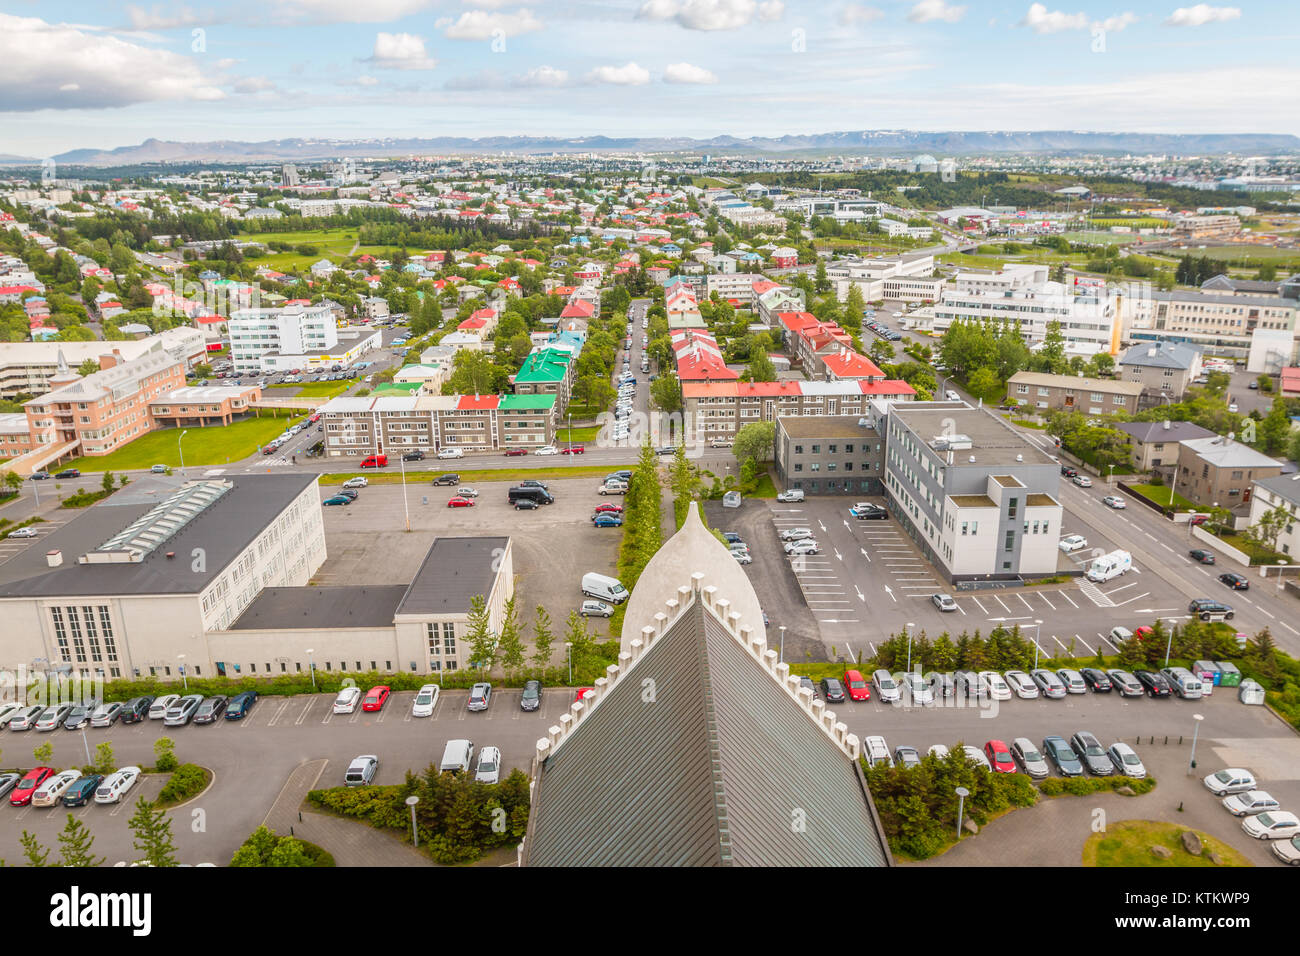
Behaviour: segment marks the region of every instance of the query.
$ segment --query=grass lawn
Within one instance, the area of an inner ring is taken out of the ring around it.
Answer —
[[[310,382],[299,385],[292,384],[288,385],[281,384],[269,385],[266,390],[268,397],[280,397],[279,390],[293,390],[293,394],[285,397],[301,397],[308,398],[333,397],[345,391],[356,383],[355,379],[350,380]]]
[[[1082,865],[1097,867],[1215,867],[1214,863],[1205,855],[1192,857],[1183,847],[1179,834],[1190,828],[1176,824],[1154,821],[1129,821],[1114,823],[1105,832],[1094,834],[1083,846]],[[1200,831],[1194,831],[1200,839],[1205,850],[1217,853],[1225,866],[1242,867],[1252,865],[1240,852]],[[1152,854],[1149,848],[1157,845],[1167,847],[1173,854],[1169,859],[1163,859]]]
[[[1146,484],[1130,484],[1128,488],[1163,507],[1171,507],[1170,496],[1172,492],[1172,488],[1168,486],[1158,486]],[[1174,495],[1173,507],[1177,510],[1183,511],[1196,508],[1192,502],[1180,495]]]
[[[556,465],[555,469],[486,469],[466,470],[457,466],[463,459],[450,459],[445,461],[446,467],[435,470],[424,469],[418,470],[408,468],[406,474],[407,484],[420,484],[431,481],[439,475],[450,473],[459,474],[462,484],[471,484],[491,481],[498,482],[503,481],[516,482],[526,479],[555,479],[598,476],[602,477],[618,469],[611,465],[573,465],[566,467],[561,463]],[[326,474],[322,475],[320,481],[321,485],[336,485],[354,477],[366,477],[370,484],[399,484],[403,476],[395,463],[391,462],[387,469],[368,469],[355,472]],[[455,493],[454,488],[446,487],[450,496]]]
[[[557,442],[574,442],[581,443],[595,440],[600,430],[600,426],[564,428],[557,429],[556,436]]]
[[[570,404],[566,411],[565,418],[566,422],[570,417],[577,419],[582,419],[593,418],[601,412],[608,410],[598,406],[590,405]]]
[[[750,494],[749,497],[760,498],[775,498],[778,492],[769,473],[760,476],[755,491]]]
[[[1251,565],[1272,565],[1280,561],[1291,563],[1291,558],[1268,548],[1260,546],[1239,535],[1219,533],[1218,537],[1225,543],[1249,555]]]
[[[264,410],[261,416],[242,420],[225,427],[189,428],[184,440],[185,463],[187,467],[225,464],[247,457],[293,422],[305,417],[299,414],[275,414]],[[146,469],[157,463],[179,467],[178,439],[181,430],[168,428],[150,432],[106,456],[80,458],[67,463],[64,467],[75,467],[84,472],[120,471]]]
[[[1063,232],[1062,237],[1072,243],[1078,243],[1100,245],[1121,245],[1135,243],[1139,237],[1131,234],[1118,234],[1106,232],[1090,231]]]

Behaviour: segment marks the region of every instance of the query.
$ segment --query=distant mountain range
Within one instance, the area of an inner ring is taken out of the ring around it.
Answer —
[[[880,130],[763,137],[720,136],[704,139],[681,137],[553,137],[521,136],[339,139],[296,138],[262,141],[171,142],[151,138],[138,145],[105,150],[89,148],[72,150],[53,157],[58,163],[95,166],[126,165],[145,163],[308,161],[345,157],[366,158],[398,158],[414,155],[476,154],[627,153],[870,154],[961,156],[989,154],[1094,154],[1255,155],[1300,152],[1300,137],[1284,134],[1167,134],[1070,131],[938,131]],[[0,157],[0,162],[25,162],[21,157]]]

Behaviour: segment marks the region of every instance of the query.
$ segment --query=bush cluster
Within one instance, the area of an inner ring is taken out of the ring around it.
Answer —
[[[201,792],[206,785],[207,777],[204,768],[192,763],[184,763],[175,768],[169,780],[160,793],[157,802],[166,805],[183,802]]]
[[[1149,792],[1155,787],[1157,781],[1152,777],[1137,779],[1125,776],[1098,777],[1047,778],[1038,783],[1039,790],[1046,796],[1053,797],[1064,794],[1082,796],[1127,786],[1140,795]]]
[[[259,826],[235,853],[230,864],[231,867],[331,867],[335,865],[333,856],[317,845],[289,836],[279,836],[264,826]]]

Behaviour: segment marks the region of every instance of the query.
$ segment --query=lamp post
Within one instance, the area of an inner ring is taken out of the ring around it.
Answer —
[[[963,819],[964,805],[964,798],[969,795],[968,789],[964,787],[956,787],[955,792],[959,797],[959,810],[956,835],[960,839]]]
[[[316,684],[314,676],[314,664],[312,656],[314,653],[314,648],[307,648],[306,653],[309,659],[309,672],[314,692],[316,688]]]
[[[399,459],[404,509],[405,515],[405,531],[410,532],[409,506],[407,498],[407,489],[405,479],[405,471],[404,467],[405,457],[403,454]]]
[[[572,642],[565,641],[566,653],[566,658],[568,666],[568,682],[571,687],[573,683],[572,672],[572,666],[571,649],[573,645]]]
[[[83,724],[80,729],[85,749],[87,766],[91,765],[92,762],[85,730],[85,725]]]
[[[178,660],[181,662],[179,667],[183,681],[183,686],[186,692],[188,691],[187,680],[184,662],[186,655],[182,653],[177,655]]]
[[[786,628],[783,624],[779,626],[780,634],[780,640],[779,663],[783,663],[784,643],[784,639]]]
[[[178,437],[178,452],[180,459],[180,470],[183,477],[185,469],[184,467],[183,450],[182,442],[188,430],[183,430]]]
[[[1285,559],[1280,559],[1277,561],[1278,571],[1278,578],[1277,589],[1281,591],[1283,584],[1283,576],[1282,572],[1289,562]]]
[[[910,665],[911,663],[911,649],[912,639],[911,630],[913,627],[913,622],[907,622],[906,627],[908,638],[908,645],[907,666],[906,670],[910,673],[911,669]]]
[[[1040,618],[1034,621],[1035,633],[1034,642],[1035,646],[1034,669],[1038,669],[1040,646],[1039,637],[1040,639],[1040,629],[1043,622]]]
[[[1191,751],[1189,768],[1188,773],[1194,772],[1196,765],[1195,754],[1199,731],[1199,726],[1205,717],[1200,714],[1193,714],[1194,723],[1194,737]]]
[[[405,803],[410,809],[412,829],[413,846],[418,847],[418,832],[416,824],[415,808],[421,799],[416,795],[412,795],[406,798]]]

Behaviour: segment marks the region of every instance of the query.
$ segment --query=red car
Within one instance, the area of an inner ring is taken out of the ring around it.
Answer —
[[[56,771],[50,767],[43,766],[34,768],[25,775],[14,788],[10,798],[11,806],[20,807],[29,805],[38,787]]]
[[[1194,514],[1190,520],[1190,524],[1194,526],[1204,524],[1208,519],[1210,515],[1202,514]]]
[[[846,670],[843,675],[842,682],[851,700],[856,701],[865,701],[870,699],[870,688],[858,670]]]
[[[362,710],[369,712],[380,711],[389,698],[392,689],[387,685],[381,685],[372,688],[366,695],[363,702]]]
[[[984,747],[984,752],[995,772],[1004,773],[1017,773],[1017,767],[1007,745],[999,740],[989,740]]]
[[[560,454],[585,454],[585,445],[570,445],[560,449]]]
[[[448,502],[448,508],[473,507],[475,503],[473,499],[458,496],[451,498]]]
[[[594,688],[589,687],[579,688],[575,696],[575,703],[583,700],[588,695],[594,693]]]
[[[1154,633],[1154,629],[1150,626],[1143,625],[1138,627],[1134,631],[1134,637],[1139,640],[1143,640]]]
[[[505,450],[504,456],[508,457],[519,456],[524,456],[528,454],[527,449],[519,448],[512,449]]]
[[[621,505],[610,503],[603,503],[595,507],[594,512],[596,514],[606,513],[623,515],[624,509]]]

